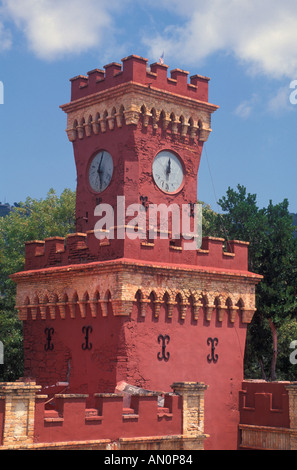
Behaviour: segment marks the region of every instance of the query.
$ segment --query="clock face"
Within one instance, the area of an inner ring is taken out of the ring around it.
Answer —
[[[111,155],[107,151],[103,150],[95,155],[92,160],[89,169],[89,183],[92,189],[97,192],[101,192],[105,190],[109,184],[111,180],[113,172],[113,161]]]
[[[152,169],[154,181],[161,190],[168,193],[173,193],[179,190],[183,183],[184,175],[183,168],[181,162],[177,156],[173,153],[169,151],[165,150],[160,152],[155,158],[153,164]]]

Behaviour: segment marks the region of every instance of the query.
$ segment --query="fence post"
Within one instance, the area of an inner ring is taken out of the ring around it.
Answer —
[[[4,382],[0,384],[0,398],[5,400],[5,416],[3,438],[3,446],[16,445],[33,443],[34,435],[35,402],[36,394],[41,388],[41,386],[37,386],[35,382]]]
[[[290,450],[297,450],[297,382],[293,382],[285,386],[286,390],[288,391],[289,401],[289,408],[290,430]]]
[[[194,382],[176,382],[171,385],[171,387],[176,394],[182,396],[183,408],[183,427],[184,449],[203,450],[204,448],[204,439],[209,436],[204,434],[204,394],[207,387],[204,383]]]

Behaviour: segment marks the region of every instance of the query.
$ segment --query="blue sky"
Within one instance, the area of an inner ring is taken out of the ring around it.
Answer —
[[[297,212],[297,131],[297,105],[290,102],[290,83],[297,78],[297,12],[294,0],[262,0],[260,4],[254,0],[182,0],[148,0],[144,2],[136,0],[71,0],[2,0],[0,4],[0,79],[4,85],[4,103],[0,105],[0,201],[12,204],[30,197],[44,198],[51,187],[59,194],[66,186],[75,190],[76,176],[72,147],[66,136],[66,116],[59,107],[70,100],[70,78],[114,61],[119,62],[127,55],[136,54],[147,58],[150,63],[156,62],[164,50],[166,64],[170,69],[179,68],[210,77],[210,102],[221,106],[212,119],[212,131],[203,153],[198,179],[198,197],[217,210],[216,202],[230,186],[244,185],[250,193],[256,193],[259,206],[266,206],[271,198],[274,204],[288,198],[291,212]]]

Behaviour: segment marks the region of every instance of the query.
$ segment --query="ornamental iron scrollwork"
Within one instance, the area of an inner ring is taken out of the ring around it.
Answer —
[[[146,211],[147,211],[149,206],[148,201],[148,197],[146,196],[141,195],[140,198],[141,203],[145,210]]]
[[[168,361],[170,357],[170,353],[168,352],[166,352],[166,347],[169,343],[170,341],[170,337],[167,335],[159,335],[158,340],[159,345],[162,341],[162,351],[157,354],[158,360],[160,361],[164,360],[166,362]]]
[[[85,335],[85,341],[82,345],[82,349],[85,350],[91,350],[92,348],[92,343],[89,342],[89,337],[93,330],[91,326],[84,326],[82,329],[82,331]]]
[[[46,336],[46,341],[47,341],[45,345],[44,346],[44,350],[47,351],[52,351],[54,348],[54,346],[52,342],[52,337],[54,333],[54,329],[52,328],[45,328],[44,332]]]
[[[197,203],[190,202],[188,203],[190,210],[190,217],[194,218],[195,214],[194,208],[195,210],[195,204]]]
[[[215,349],[218,344],[218,339],[216,338],[208,338],[207,341],[208,346],[212,345],[211,346],[211,355],[210,353],[207,357],[207,361],[210,363],[213,362],[214,364],[217,363],[218,359],[218,354],[215,354]]]

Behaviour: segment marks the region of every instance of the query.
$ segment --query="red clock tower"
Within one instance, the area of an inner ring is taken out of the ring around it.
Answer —
[[[260,278],[247,271],[247,244],[239,241],[228,242],[228,251],[223,249],[224,240],[208,237],[195,249],[187,247],[189,235],[183,224],[173,224],[173,214],[165,228],[160,221],[150,226],[150,207],[175,205],[182,221],[182,209],[190,212],[196,199],[198,170],[203,146],[211,131],[211,115],[218,107],[208,102],[208,78],[198,75],[188,78],[188,72],[175,68],[168,77],[167,65],[157,63],[148,66],[146,58],[131,56],[122,60],[122,64],[114,63],[71,79],[71,101],[61,107],[67,115],[67,135],[73,145],[77,176],[76,231],[65,239],[58,237],[26,243],[26,270],[12,276],[17,284],[17,307],[24,326],[25,372],[43,386],[52,385],[59,381],[66,381],[73,393],[113,392],[120,381],[148,389],[170,391],[170,385],[176,381],[199,381],[209,385],[205,399],[205,432],[210,435],[205,447],[216,449],[237,447],[238,395],[243,377],[243,359],[247,326],[255,311],[255,286]],[[135,222],[134,215],[125,208],[139,206],[146,225],[139,227]],[[99,223],[110,207],[113,223],[104,226]]]

